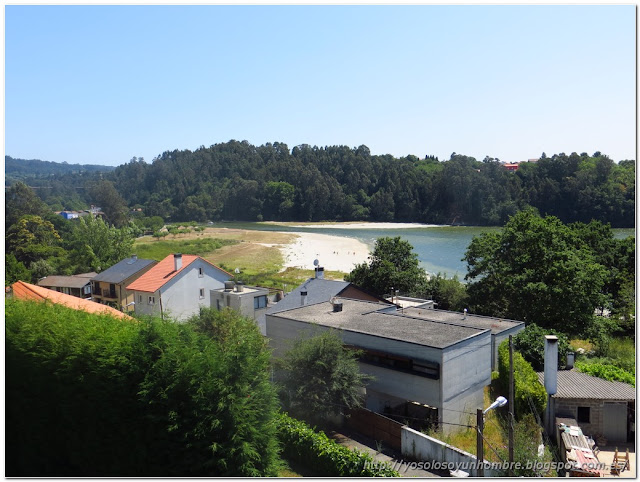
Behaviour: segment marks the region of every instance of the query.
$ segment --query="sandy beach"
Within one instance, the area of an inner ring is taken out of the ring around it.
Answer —
[[[291,267],[297,267],[305,269],[314,269],[314,259],[318,259],[321,266],[330,271],[340,271],[348,274],[356,264],[366,262],[369,254],[369,247],[364,243],[356,239],[315,233],[286,233],[297,235],[296,241],[290,244],[279,246],[284,258],[284,268]]]

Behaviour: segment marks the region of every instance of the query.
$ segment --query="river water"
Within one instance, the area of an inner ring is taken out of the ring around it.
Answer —
[[[428,226],[413,228],[392,228],[376,229],[374,225],[366,228],[350,228],[343,224],[338,228],[276,225],[256,223],[225,223],[218,226],[233,228],[273,231],[294,232],[309,232],[354,238],[362,241],[372,249],[377,238],[382,237],[393,237],[400,236],[411,244],[420,261],[421,266],[429,273],[441,273],[451,277],[457,275],[462,282],[466,273],[466,263],[462,261],[465,252],[473,237],[483,232],[500,231],[500,227],[439,226]],[[635,229],[613,229],[616,238],[622,238],[635,235]]]

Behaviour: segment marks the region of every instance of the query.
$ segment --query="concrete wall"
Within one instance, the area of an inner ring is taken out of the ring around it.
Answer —
[[[442,462],[451,464],[455,467],[468,473],[472,476],[478,476],[476,464],[477,460],[476,456],[414,430],[408,427],[403,426],[401,436],[401,451],[403,456],[417,461],[432,462]],[[485,467],[484,474],[485,477],[496,477],[501,475],[498,471]]]
[[[368,384],[366,388],[382,394],[379,403],[383,403],[387,394],[396,399],[415,401],[434,406],[440,406],[440,380],[435,380],[425,377],[364,363],[360,363],[361,373],[372,374],[376,379]],[[408,357],[440,363],[441,350],[359,333],[349,332],[341,332],[343,343]],[[282,357],[296,339],[304,333],[308,336],[320,333],[330,328],[289,319],[285,319],[272,315],[266,315],[266,335],[270,340],[270,344],[274,351],[274,356]],[[367,404],[368,408],[376,410],[377,405]]]
[[[469,415],[459,412],[465,412],[474,414],[476,409],[483,407],[483,388],[491,383],[491,335],[488,330],[445,349],[443,353],[443,361],[441,369],[441,377],[446,382],[442,384],[442,402],[438,420],[443,423],[440,428],[446,433],[461,429],[452,424],[464,424],[468,422]]]
[[[237,311],[244,316],[255,320],[259,327],[263,335],[266,335],[266,327],[265,316],[267,308],[254,309],[254,301],[257,296],[268,296],[268,290],[264,289],[249,287],[245,287],[243,292],[233,291],[226,291],[214,290],[210,292],[210,306],[215,309],[228,307]]]
[[[134,291],[135,313],[139,315],[151,315],[160,316],[160,292],[151,293],[139,291]],[[155,304],[149,304],[148,300],[150,296],[155,297]]]
[[[498,334],[492,336],[492,371],[498,371],[498,350],[499,346],[504,340],[508,340],[510,334],[514,336],[525,328],[524,323],[515,327],[504,331]]]
[[[611,431],[605,429],[604,410],[605,403],[619,403],[624,406],[626,412],[626,406],[628,402],[624,401],[606,400],[580,399],[552,398],[552,402],[555,413],[554,417],[565,417],[574,418],[577,422],[578,416],[577,411],[578,407],[590,407],[590,423],[578,422],[578,424],[585,435],[595,436],[598,435],[609,435],[616,430]],[[624,432],[620,430],[619,436],[607,441],[610,442],[626,442],[627,437],[626,428],[626,419]],[[614,439],[619,437],[619,441]]]

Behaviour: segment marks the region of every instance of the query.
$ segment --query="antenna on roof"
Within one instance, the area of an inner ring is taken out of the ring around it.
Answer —
[[[319,261],[316,257],[313,262],[314,266],[319,266]]]
[[[236,267],[234,271],[235,274],[240,274],[240,269]]]

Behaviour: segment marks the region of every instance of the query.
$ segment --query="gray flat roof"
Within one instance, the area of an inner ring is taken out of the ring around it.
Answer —
[[[338,298],[339,302],[344,303],[342,311],[334,312],[332,304],[328,301],[270,314],[272,316],[310,323],[333,328],[391,339],[437,348],[444,348],[488,331],[480,328],[470,327],[400,315],[396,312],[392,314],[383,313],[378,311],[383,308],[389,308],[388,304],[342,298]]]
[[[468,314],[465,319],[463,313],[443,310],[411,307],[404,309],[404,314],[428,320],[452,323],[458,325],[491,330],[493,334],[498,334],[504,331],[521,326],[524,329],[524,322],[480,315]]]
[[[635,388],[629,384],[616,381],[609,381],[573,370],[559,370],[557,373],[557,393],[552,397],[557,398],[580,399],[605,400],[635,400]],[[540,383],[544,385],[544,372],[537,372]]]
[[[156,261],[149,259],[143,259],[130,257],[124,259],[97,275],[93,280],[94,281],[117,284],[126,280],[146,267],[156,263]]]

